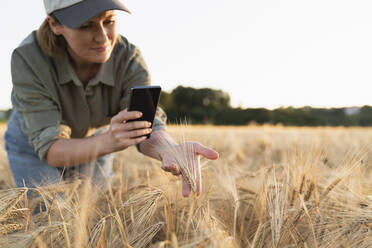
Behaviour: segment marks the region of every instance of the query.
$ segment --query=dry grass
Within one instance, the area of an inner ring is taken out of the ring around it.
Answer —
[[[176,126],[171,126],[168,130],[182,141],[182,134],[190,140],[195,140],[212,147],[220,153],[220,159],[216,161],[202,160],[203,191],[200,197],[183,198],[181,194],[182,183],[179,177],[169,175],[160,169],[160,162],[144,157],[132,148],[117,154],[115,161],[115,178],[112,188],[107,192],[102,192],[86,181],[78,181],[72,184],[34,189],[34,198],[28,199],[26,189],[11,189],[0,191],[0,247],[372,247],[372,182],[371,178],[372,156],[371,144],[372,128],[319,128],[251,127],[240,128],[224,127],[188,127],[181,130]],[[39,207],[44,202],[48,211],[32,215],[34,209]],[[6,156],[0,164],[0,170],[6,170]]]
[[[6,125],[2,123],[0,123],[0,170],[0,189],[4,188],[8,188],[14,185],[13,183],[14,182],[10,180],[11,176],[11,173],[9,169],[8,164],[6,152],[4,147],[4,143],[3,136],[6,129]]]

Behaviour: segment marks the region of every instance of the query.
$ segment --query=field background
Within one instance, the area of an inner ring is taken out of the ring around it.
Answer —
[[[11,179],[11,174],[8,165],[7,157],[4,146],[4,133],[6,130],[6,124],[0,124],[0,189],[8,188],[14,185],[12,180]]]
[[[143,156],[131,148],[117,154],[115,161],[115,178],[112,192],[92,197],[92,191],[78,191],[75,187],[66,186],[62,189],[40,189],[40,195],[52,200],[46,216],[31,214],[29,204],[23,191],[4,190],[0,199],[0,243],[9,247],[202,247],[372,247],[372,145],[372,128],[344,128],[340,127],[298,128],[278,126],[221,127],[205,126],[169,126],[169,132],[178,140],[194,140],[213,148],[221,154],[218,161],[202,160],[203,193],[200,197],[182,198],[181,193],[181,180],[162,171],[159,162]],[[12,184],[3,143],[4,126],[2,126],[0,144],[0,184],[2,189],[9,188]],[[70,189],[68,199],[53,200],[53,192],[62,191]],[[14,199],[5,202],[5,196]]]

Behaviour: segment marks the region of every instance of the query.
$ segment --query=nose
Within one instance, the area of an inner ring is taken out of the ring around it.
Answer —
[[[108,34],[106,29],[104,25],[100,24],[102,25],[97,25],[96,31],[95,33],[94,40],[100,43],[102,43],[106,42],[109,38],[108,39]]]

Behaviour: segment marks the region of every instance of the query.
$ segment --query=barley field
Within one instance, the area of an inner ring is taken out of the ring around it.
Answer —
[[[182,183],[179,177],[169,175],[160,169],[160,162],[145,157],[132,148],[116,154],[114,183],[108,191],[102,192],[86,180],[34,189],[13,189],[2,138],[4,127],[1,128],[0,195],[0,247],[175,247],[366,247],[372,247],[372,128],[299,128],[276,126],[223,127],[202,126],[169,126],[169,132],[178,140],[195,140],[213,148],[221,155],[215,162],[201,159],[203,184],[201,197],[192,196],[183,199],[181,192]],[[46,211],[35,211],[42,203],[46,205]]]

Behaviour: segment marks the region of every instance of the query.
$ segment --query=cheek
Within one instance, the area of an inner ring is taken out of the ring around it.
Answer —
[[[65,38],[68,44],[73,50],[78,51],[84,50],[84,49],[88,47],[87,44],[86,40],[87,40],[85,36],[80,34],[81,35],[71,35],[65,36]]]
[[[117,34],[117,30],[116,27],[113,27],[107,30],[107,34],[110,40],[113,42],[115,41],[118,33]]]

